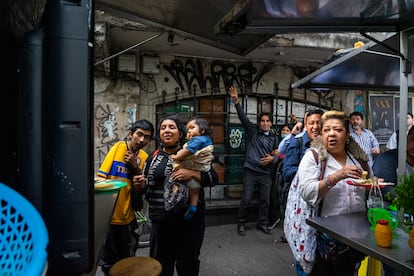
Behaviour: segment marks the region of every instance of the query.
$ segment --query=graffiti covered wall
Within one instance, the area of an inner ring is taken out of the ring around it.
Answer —
[[[318,103],[318,94],[313,92],[305,93],[301,90],[291,92],[290,85],[296,79],[290,67],[260,62],[245,62],[214,60],[186,57],[178,57],[167,55],[160,55],[159,74],[145,74],[138,72],[117,72],[110,74],[99,74],[99,77],[95,77],[95,107],[94,111],[95,143],[95,171],[110,148],[114,143],[125,138],[130,124],[136,119],[148,119],[156,125],[157,116],[155,112],[161,112],[155,108],[165,105],[163,111],[179,108],[178,113],[186,106],[190,107],[191,114],[197,108],[215,111],[212,113],[230,112],[229,116],[230,122],[238,124],[239,120],[231,110],[231,105],[227,111],[228,101],[223,102],[223,106],[216,112],[214,98],[227,99],[227,90],[230,85],[234,85],[238,87],[242,95],[250,95],[254,97],[268,97],[268,100],[261,100],[263,108],[270,109],[274,106],[271,99],[279,98],[287,113],[297,109],[287,104],[296,98],[301,102]],[[196,106],[196,101],[202,102],[211,98],[212,106],[204,105]],[[154,148],[156,143],[151,143],[147,149],[150,153]],[[214,128],[224,131],[224,127],[218,125]],[[210,115],[211,119],[218,119]],[[218,117],[225,118],[224,114]],[[275,112],[278,116],[283,114]]]

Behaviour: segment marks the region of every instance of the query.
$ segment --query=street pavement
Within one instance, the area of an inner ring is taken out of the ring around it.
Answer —
[[[254,219],[247,223],[247,232],[245,236],[241,236],[237,234],[236,214],[236,210],[216,210],[212,213],[207,212],[206,219],[206,231],[200,257],[201,262],[200,269],[200,276],[231,276],[235,275],[242,276],[277,276],[281,275],[286,276],[295,275],[293,263],[294,259],[287,243],[280,242],[279,240],[282,233],[282,229],[280,224],[272,230],[272,234],[268,235],[256,229],[256,223]],[[136,255],[144,256],[148,256],[149,252],[148,248],[139,248]],[[250,217],[255,218],[257,213],[255,210]],[[102,272],[98,270],[96,275],[103,276]]]
[[[244,276],[253,275],[267,276],[290,275],[295,275],[293,263],[294,259],[287,243],[283,243],[279,241],[281,234],[281,228],[279,227],[272,230],[272,235],[268,235],[261,232],[256,229],[256,223],[251,223],[247,224],[247,232],[245,236],[239,236],[237,232],[237,226],[235,223],[216,226],[210,226],[206,228],[205,239],[200,257],[201,263],[200,272],[200,276],[210,276],[221,275],[225,276],[236,275]]]

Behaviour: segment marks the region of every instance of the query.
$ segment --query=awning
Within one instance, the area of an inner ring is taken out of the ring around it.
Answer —
[[[274,35],[266,34],[251,34],[240,36],[234,36],[226,34],[214,34],[214,25],[233,7],[237,4],[237,0],[193,0],[189,1],[185,0],[144,0],[134,1],[112,0],[96,0],[96,6],[97,8],[114,15],[167,31],[172,31],[177,33],[184,37],[221,49],[243,56],[246,55],[269,39]]]
[[[406,60],[413,60],[414,44],[414,38],[412,32],[404,31],[378,44],[371,42],[360,48],[356,49],[341,57],[291,85],[294,88],[307,88],[320,89],[324,88],[341,89],[371,90],[394,91],[399,91],[400,99],[400,114],[407,114],[407,107],[408,91],[413,89],[414,83],[412,69],[413,65]],[[407,140],[404,136],[400,135],[398,143],[398,176],[405,175]],[[399,124],[398,128],[402,134],[407,131],[406,116],[400,116]]]
[[[168,31],[175,31],[184,37],[240,55],[244,56],[262,44],[275,34],[298,33],[373,32],[398,32],[414,26],[414,0],[408,0],[276,0],[143,0],[135,1],[115,0],[95,0],[96,8],[124,18]]]
[[[400,91],[400,58],[398,54],[400,50],[400,35],[395,35],[382,42],[396,51],[394,51],[374,42],[370,42],[359,48],[354,49],[346,54],[335,59],[325,66],[292,84],[292,88],[323,89],[342,89],[359,90],[382,91]],[[414,35],[408,38],[408,60],[413,60],[414,56]],[[408,74],[408,81],[409,91],[414,91],[414,78],[413,74]],[[411,63],[411,72],[414,68]]]
[[[405,30],[414,25],[414,17],[412,16],[414,9],[414,2],[410,0],[300,0],[294,1],[290,0],[239,0],[235,6],[220,20],[216,26],[216,33],[239,34],[265,34],[327,32],[395,32]]]

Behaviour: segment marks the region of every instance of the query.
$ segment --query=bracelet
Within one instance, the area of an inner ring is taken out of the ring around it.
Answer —
[[[336,182],[335,184],[330,181],[330,175],[328,175],[325,179],[324,177],[324,181],[328,189],[331,189],[334,185],[335,187]]]

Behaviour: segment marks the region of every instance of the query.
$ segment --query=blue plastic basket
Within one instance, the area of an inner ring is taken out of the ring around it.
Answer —
[[[45,269],[47,262],[47,255],[48,233],[42,218],[35,207],[26,199],[21,195],[6,185],[0,183],[0,207],[1,211],[0,224],[0,275],[42,275]]]

